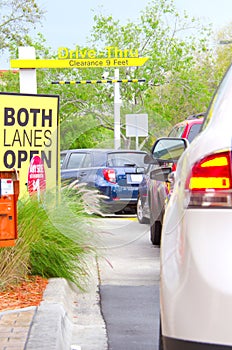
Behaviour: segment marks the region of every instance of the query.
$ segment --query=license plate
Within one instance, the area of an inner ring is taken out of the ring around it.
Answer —
[[[130,183],[140,183],[142,181],[143,177],[143,175],[141,174],[129,174],[131,175],[127,175],[127,182]]]

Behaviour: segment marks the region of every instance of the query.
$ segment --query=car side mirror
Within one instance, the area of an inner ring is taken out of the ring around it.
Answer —
[[[176,163],[182,154],[189,145],[189,143],[187,139],[183,138],[179,138],[163,137],[164,138],[159,138],[155,143],[152,149],[152,155],[154,160],[159,164],[171,162]]]
[[[156,158],[151,154],[147,154],[144,158],[144,162],[145,164],[154,165],[161,166],[166,163],[167,163],[166,161],[158,158]]]
[[[152,155],[153,154],[146,154],[144,158],[144,163],[147,164],[156,164],[156,161]]]
[[[155,180],[165,182],[169,182],[169,176],[172,171],[172,168],[170,167],[160,167],[155,169],[150,172],[150,178],[151,180]]]

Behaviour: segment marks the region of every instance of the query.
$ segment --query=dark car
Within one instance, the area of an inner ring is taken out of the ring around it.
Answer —
[[[150,176],[152,171],[157,168],[157,161],[154,163],[151,159],[149,165],[139,186],[137,205],[137,216],[138,220],[141,224],[150,223],[150,236],[152,244],[159,245],[160,241],[163,217],[166,203],[170,194],[170,184],[164,181],[159,182],[151,179]],[[175,125],[169,133],[168,137],[173,138],[177,138],[181,137],[187,139],[191,143],[195,137],[199,134],[204,118],[205,113],[199,113],[190,116],[185,120]],[[176,162],[171,162],[168,166],[172,165],[172,171],[175,172]],[[156,141],[151,150],[151,154],[153,154],[156,146]]]
[[[117,213],[136,212],[136,208],[138,195],[138,186],[142,180],[145,168],[144,157],[147,153],[143,151],[133,150],[90,149],[75,149],[71,150],[61,151],[61,181],[67,183],[78,179],[78,183],[84,183],[89,188],[97,189],[101,195],[107,196],[103,204],[103,212],[108,213]]]

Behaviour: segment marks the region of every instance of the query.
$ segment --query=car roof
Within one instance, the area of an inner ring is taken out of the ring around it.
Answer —
[[[205,117],[206,113],[204,112],[199,112],[201,113],[194,114],[187,117],[188,120],[192,120],[195,119],[193,120],[199,119],[203,117]]]
[[[118,153],[135,153],[133,152],[140,153],[147,153],[147,152],[142,150],[120,149],[104,149],[88,148],[84,148],[82,149],[76,149],[62,150],[61,153],[74,152],[81,152],[86,151],[92,153],[98,152],[107,153],[117,152]]]
[[[200,118],[198,119],[193,119],[191,120],[187,119],[183,121],[176,124],[175,126],[186,125],[202,124],[204,119],[205,118]]]
[[[186,125],[186,124],[190,125],[197,124],[202,124],[204,119],[205,113],[199,113],[197,114],[191,115],[184,120],[174,125],[174,127],[177,126],[182,125]]]

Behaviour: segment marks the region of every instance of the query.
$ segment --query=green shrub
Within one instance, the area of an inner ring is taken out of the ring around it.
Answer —
[[[18,202],[18,239],[15,247],[4,248],[0,252],[0,272],[1,282],[0,286],[4,287],[8,284],[17,283],[23,279],[29,274],[42,276],[47,278],[54,277],[62,277],[75,283],[78,287],[83,289],[87,283],[89,274],[88,257],[96,254],[95,244],[97,240],[97,229],[95,224],[93,225],[94,212],[98,212],[98,194],[88,190],[84,187],[74,183],[70,186],[66,186],[61,192],[59,200],[55,201],[55,196],[51,193],[47,193],[42,200],[36,197],[24,198]]]

